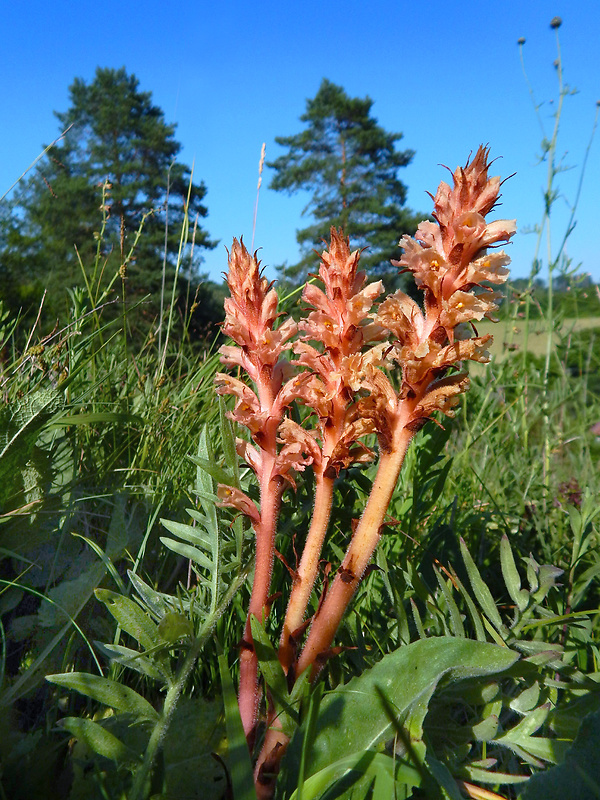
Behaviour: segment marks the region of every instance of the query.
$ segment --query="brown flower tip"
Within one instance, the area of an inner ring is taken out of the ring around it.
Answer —
[[[241,240],[234,239],[229,256],[229,268],[226,278],[231,294],[224,302],[226,318],[223,327],[224,333],[243,349],[245,355],[256,365],[274,365],[285,348],[285,343],[296,333],[296,325],[290,318],[276,329],[278,297],[276,292],[262,273],[259,260],[250,254]],[[225,346],[221,351],[223,362],[229,365],[239,364],[248,370],[248,359],[243,359],[236,349]]]
[[[557,29],[561,27],[562,23],[562,18],[558,16],[556,16],[551,19],[550,25],[551,29]]]

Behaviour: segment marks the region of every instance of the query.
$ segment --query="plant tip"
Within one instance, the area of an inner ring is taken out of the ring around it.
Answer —
[[[557,29],[562,25],[562,21],[561,17],[557,16],[553,17],[550,23],[550,27],[553,29]]]
[[[524,45],[526,41],[525,37],[519,37],[518,41],[517,39],[517,43],[519,46],[523,46]]]

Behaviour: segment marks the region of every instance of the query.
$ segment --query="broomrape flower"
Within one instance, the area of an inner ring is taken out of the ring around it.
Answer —
[[[514,220],[486,221],[499,198],[500,178],[489,176],[488,149],[480,146],[472,161],[454,171],[452,186],[442,181],[434,197],[434,221],[421,222],[414,237],[404,236],[400,242],[404,254],[395,264],[402,271],[410,271],[423,295],[423,306],[399,290],[372,309],[383,288],[380,282],[370,283],[359,269],[360,252],[351,252],[343,233],[332,228],[329,248],[322,254],[319,275],[323,288],[308,283],[301,297],[309,308],[298,325],[290,318],[279,320],[277,294],[241,242],[233,241],[227,279],[232,296],[225,301],[226,320],[223,329],[235,343],[221,348],[222,363],[244,371],[251,384],[223,373],[217,375],[218,391],[236,398],[230,417],[248,429],[251,441],[238,440],[237,452],[256,474],[260,490],[259,506],[236,487],[218,487],[222,504],[236,507],[250,519],[256,538],[256,568],[240,659],[239,706],[249,747],[253,746],[261,702],[257,660],[250,627],[252,614],[263,620],[268,615],[276,528],[284,485],[296,486],[294,474],[310,466],[315,476],[315,507],[299,562],[291,570],[292,586],[279,642],[279,660],[290,685],[307,668],[313,680],[331,654],[340,649],[331,647],[338,625],[366,570],[383,528],[386,514],[409,443],[416,432],[438,412],[450,417],[470,382],[467,374],[459,370],[462,361],[488,362],[491,336],[477,336],[474,322],[493,318],[500,295],[494,288],[507,281],[509,258],[498,246],[509,241],[516,231]],[[377,457],[361,439],[368,434],[377,435],[379,467],[362,517],[349,533],[346,554],[330,586],[327,581],[315,614],[306,618],[332,509],[334,481],[345,467]],[[265,720],[267,729],[254,771],[258,798],[272,797],[278,765],[289,741],[278,720],[276,705],[268,696]],[[296,401],[309,409],[301,422],[291,419],[286,410]],[[391,382],[390,370],[399,371],[399,381]],[[468,324],[475,336],[463,333]]]
[[[452,187],[442,181],[434,198],[434,222],[427,221],[420,224],[414,238],[404,236],[400,243],[405,253],[396,264],[401,270],[410,270],[424,295],[423,309],[403,292],[397,292],[382,303],[373,321],[391,335],[389,346],[375,360],[365,364],[358,385],[369,394],[357,402],[358,411],[373,421],[378,437],[380,450],[379,467],[368,502],[334,581],[313,619],[309,635],[296,665],[298,674],[311,667],[313,677],[319,672],[344,612],[364,573],[379,539],[385,516],[411,438],[437,410],[451,417],[460,395],[468,388],[469,378],[464,372],[448,372],[465,360],[487,362],[490,336],[456,339],[454,330],[457,324],[494,316],[498,296],[488,284],[502,284],[506,279],[508,258],[504,252],[488,254],[487,248],[509,241],[516,231],[515,221],[502,220],[488,223],[485,218],[499,200],[500,178],[488,176],[488,148],[480,147],[472,161],[454,171]],[[392,360],[402,369],[400,391],[395,390],[383,369]]]

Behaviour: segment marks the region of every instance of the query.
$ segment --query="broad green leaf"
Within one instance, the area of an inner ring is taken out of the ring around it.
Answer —
[[[312,800],[319,797],[327,790],[333,787],[337,781],[354,772],[358,778],[363,775],[375,778],[383,773],[389,777],[393,787],[402,786],[415,787],[421,785],[421,776],[415,768],[397,758],[378,752],[368,750],[357,753],[348,754],[313,774],[303,782],[301,795],[299,790],[294,790],[289,800]],[[393,793],[387,797],[394,797]]]
[[[393,723],[381,702],[377,701],[376,686],[384,694],[402,723],[411,709],[415,708],[422,698],[430,696],[443,678],[446,683],[464,679],[501,673],[517,662],[518,654],[506,648],[487,643],[450,637],[437,637],[422,640],[400,648],[382,659],[379,663],[345,685],[328,693],[321,703],[307,770],[307,778],[348,755],[348,752],[359,753],[380,744],[393,736]],[[303,736],[301,728],[293,738],[285,758],[289,775],[293,781],[294,765],[299,762]],[[426,705],[419,712],[424,716],[427,711]],[[413,713],[413,726],[419,723]]]
[[[212,553],[213,547],[213,543],[212,538],[199,528],[195,528],[189,524],[163,519],[160,521],[168,531],[191,545],[197,545],[207,550]]]
[[[158,719],[159,715],[150,703],[129,687],[103,677],[81,672],[55,674],[46,676],[46,680],[57,685],[74,690],[93,699],[102,704],[122,712],[129,713],[141,718],[154,721]]]
[[[94,752],[119,764],[131,765],[137,761],[137,755],[115,736],[97,723],[85,718],[67,717],[60,720],[58,724],[84,743]]]
[[[144,649],[149,650],[161,642],[157,627],[143,610],[133,601],[123,596],[105,589],[96,589],[95,594],[98,600],[106,605],[108,609],[123,629],[136,640]]]

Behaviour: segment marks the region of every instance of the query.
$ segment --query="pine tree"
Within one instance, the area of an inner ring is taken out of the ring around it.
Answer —
[[[370,98],[350,98],[342,87],[324,79],[315,97],[307,101],[306,112],[299,118],[307,125],[300,134],[275,139],[289,151],[267,165],[276,171],[270,188],[291,193],[306,190],[311,196],[303,213],[312,215],[314,223],[296,233],[303,257],[298,264],[280,268],[284,276],[294,282],[302,282],[314,267],[313,249],[322,250],[322,240],[327,240],[331,226],[341,227],[350,238],[352,248],[368,248],[361,260],[370,275],[383,278],[390,289],[397,283],[397,270],[389,265],[390,260],[399,258],[398,241],[404,233],[413,233],[422,216],[418,217],[405,208],[406,188],[398,177],[399,169],[408,165],[413,157],[413,151],[396,151],[396,144],[403,136],[399,133],[389,133],[380,126],[371,114],[373,102]]]
[[[77,78],[70,87],[70,107],[65,113],[55,113],[64,134],[50,149],[29,183],[15,194],[11,218],[0,225],[0,262],[9,263],[13,279],[21,257],[29,272],[46,291],[48,315],[61,316],[66,297],[63,287],[84,284],[81,264],[89,274],[95,267],[106,285],[120,269],[125,276],[126,297],[133,301],[151,293],[152,299],[140,307],[147,324],[154,323],[160,308],[160,295],[163,290],[163,264],[166,256],[165,296],[169,301],[182,228],[186,214],[194,231],[195,265],[184,259],[182,291],[186,293],[185,278],[196,278],[200,252],[215,245],[197,222],[208,213],[202,202],[206,192],[204,184],[193,181],[188,167],[176,160],[182,146],[175,138],[175,126],[166,123],[162,109],[152,103],[151,93],[140,91],[138,78],[122,69],[98,68],[91,84]],[[125,272],[122,267],[142,225],[142,231]],[[115,284],[119,292],[123,289],[120,278]],[[100,238],[100,261],[96,257]]]

